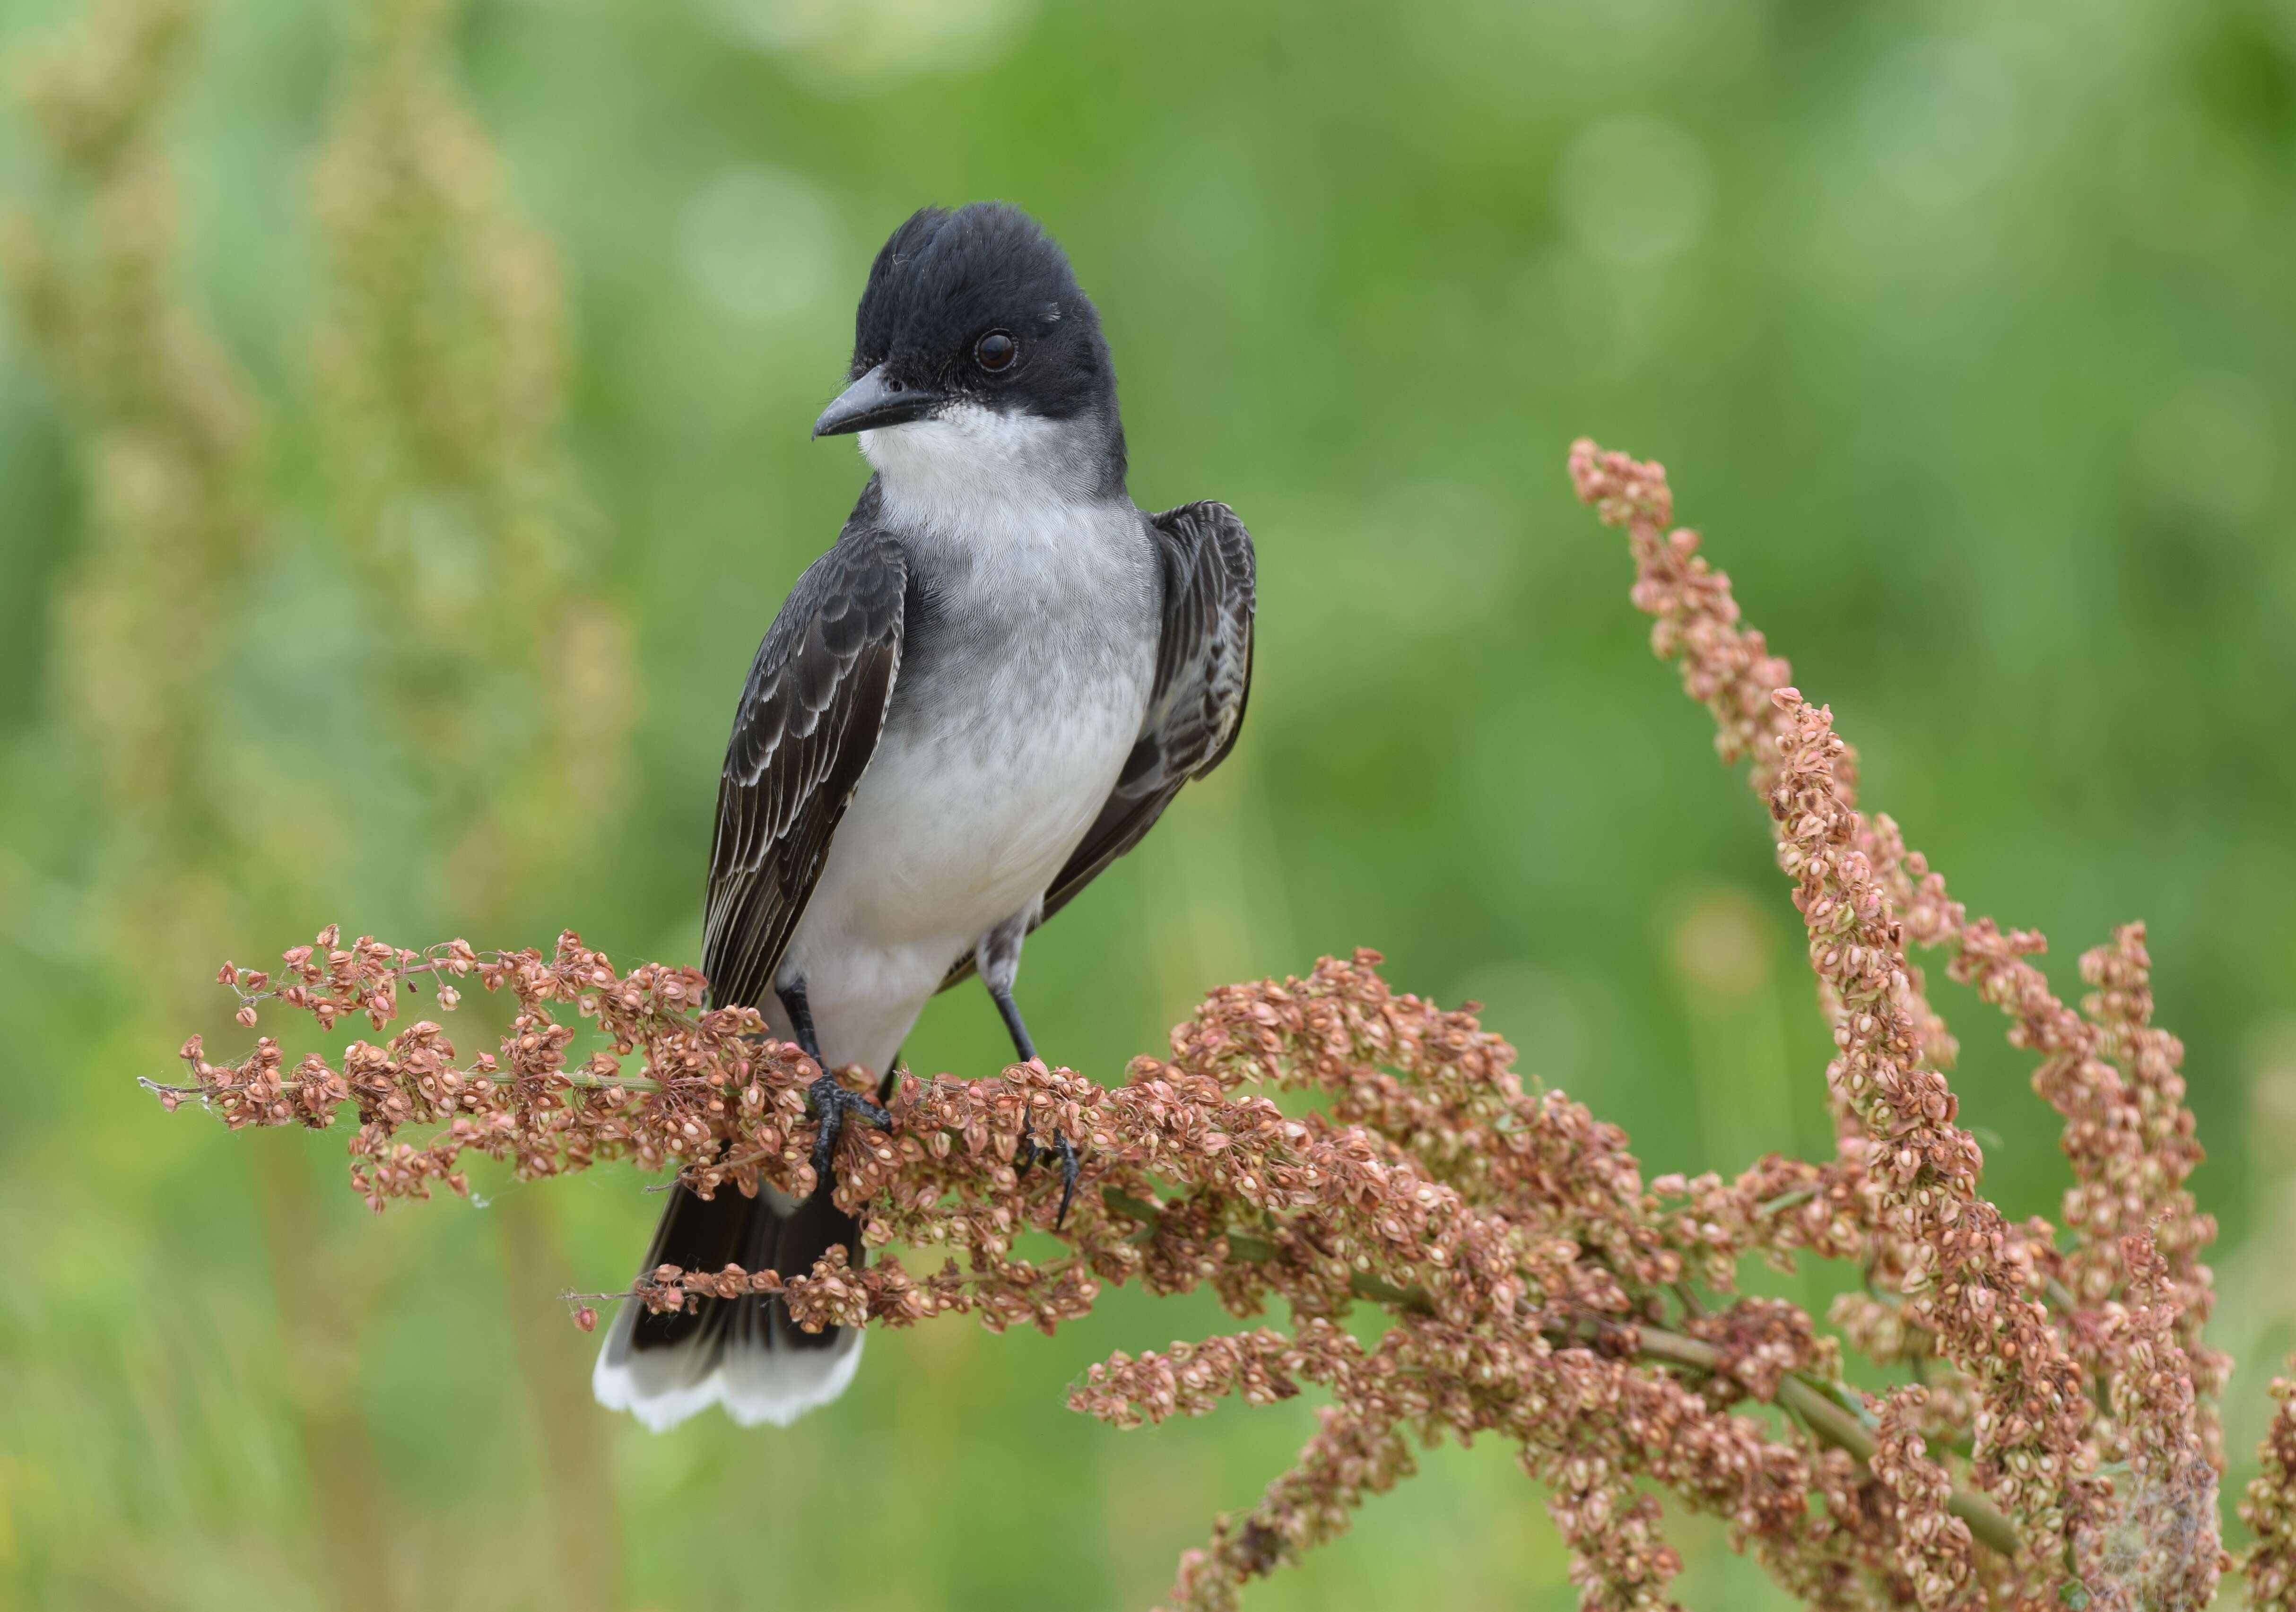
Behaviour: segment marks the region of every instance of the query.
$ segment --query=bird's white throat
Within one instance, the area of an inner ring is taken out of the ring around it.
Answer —
[[[1086,416],[1060,421],[958,402],[931,418],[858,432],[859,448],[880,475],[882,495],[894,524],[955,536],[1007,525],[1017,509],[1035,514],[1095,503],[1102,497],[1100,428]]]

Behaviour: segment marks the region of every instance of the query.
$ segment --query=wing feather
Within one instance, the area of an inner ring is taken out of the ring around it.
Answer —
[[[706,903],[702,965],[718,1004],[761,1005],[824,862],[831,838],[876,748],[898,672],[908,577],[907,558],[898,544],[867,521],[867,496],[837,544],[802,576],[764,637],[741,699],[722,773]]]

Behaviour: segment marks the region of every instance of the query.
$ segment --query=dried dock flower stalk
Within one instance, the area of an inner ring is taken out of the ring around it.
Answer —
[[[948,1312],[1051,1330],[1127,1281],[1167,1294],[1209,1285],[1242,1318],[1283,1302],[1292,1322],[1107,1360],[1071,1392],[1071,1406],[1121,1427],[1318,1392],[1320,1428],[1294,1466],[1180,1562],[1176,1608],[1235,1608],[1244,1585],[1345,1530],[1356,1505],[1412,1475],[1416,1444],[1497,1435],[1546,1490],[1587,1608],[1661,1608],[1678,1568],[1655,1491],[1718,1518],[1785,1589],[1811,1607],[2201,1608],[2230,1564],[2218,1537],[2216,1401],[2227,1363],[2201,1345],[2212,1228],[2183,1185],[2198,1157],[2172,1036],[2154,1027],[2143,929],[2130,925],[2082,961],[2093,994],[2073,1012],[2029,961],[2040,937],[1968,917],[1890,820],[1858,809],[1854,752],[1802,696],[1673,514],[1663,471],[1580,442],[1570,456],[1578,493],[1632,543],[1636,601],[1768,808],[1837,1049],[1825,1074],[1838,1127],[1832,1159],[1764,1158],[1738,1176],[1644,1179],[1620,1129],[1512,1072],[1513,1051],[1472,1017],[1390,989],[1368,950],[1292,978],[1222,987],[1117,1086],[1031,1063],[982,1079],[900,1077],[889,1132],[849,1128],[835,1161],[836,1193],[863,1221],[865,1262],[837,1250],[809,1271],[655,1269],[623,1295],[571,1296],[586,1327],[607,1301],[673,1308],[706,1296],[778,1293],[800,1325],[906,1325]],[[232,1125],[325,1125],[351,1110],[351,1181],[373,1204],[467,1188],[465,1156],[478,1152],[532,1180],[618,1158],[677,1172],[699,1191],[815,1191],[808,1061],[746,1009],[709,1009],[697,972],[650,964],[624,974],[569,932],[553,952],[480,953],[459,940],[420,953],[328,931],[271,974],[225,966],[250,1027],[273,1006],[382,1034],[427,984],[447,1011],[468,984],[510,994],[517,1011],[497,1051],[464,1059],[436,1020],[292,1063],[269,1037],[233,1064],[185,1044],[186,1080],[153,1088],[168,1105],[197,1101]],[[2007,1221],[1981,1191],[1981,1156],[1946,1077],[1955,1045],[1905,948],[1944,948],[1949,971],[2009,1015],[2011,1041],[2040,1055],[2035,1088],[2065,1116],[2066,1229]],[[2245,1565],[2255,1605],[2296,1607],[2296,1442],[2284,1389],[2265,1467],[2242,1510],[2261,1540]],[[1736,1294],[1745,1257],[1854,1260],[1866,1281],[1827,1330],[1792,1305]],[[1022,1136],[1058,1131],[1078,1150],[1086,1188],[1062,1223],[1058,1178],[1023,1164]],[[1863,1394],[1843,1374],[1848,1353],[1922,1367],[1922,1386]],[[1386,1333],[1367,1346],[1338,1323],[1357,1305],[1385,1311]],[[1313,1092],[1314,1110],[1288,1117],[1270,1092]],[[1023,1254],[1023,1232],[1054,1240],[1055,1257]]]

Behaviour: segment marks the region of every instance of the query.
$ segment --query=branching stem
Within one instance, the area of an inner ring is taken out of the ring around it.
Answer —
[[[1842,1449],[1863,1465],[1870,1461],[1877,1447],[1874,1431],[1824,1387],[1798,1373],[1783,1377],[1775,1401],[1797,1418],[1822,1442]],[[1635,1357],[1642,1362],[1678,1366],[1710,1375],[1724,1369],[1723,1352],[1704,1341],[1648,1326],[1636,1325]],[[1956,1485],[1948,1503],[1948,1512],[1964,1521],[1977,1542],[2003,1556],[2014,1558],[2020,1544],[2012,1521],[1980,1493]],[[1400,1289],[1370,1273],[1359,1272],[1350,1277],[1349,1289],[1357,1297],[1416,1314],[1432,1313],[1432,1304],[1423,1289]],[[1152,1241],[1161,1215],[1156,1207],[1111,1187],[1102,1194],[1110,1209],[1144,1223],[1136,1241]],[[1268,1263],[1275,1256],[1274,1244],[1247,1233],[1229,1232],[1226,1237],[1232,1256],[1251,1263]]]

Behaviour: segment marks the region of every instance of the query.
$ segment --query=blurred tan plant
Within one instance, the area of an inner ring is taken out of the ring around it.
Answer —
[[[390,629],[389,696],[437,837],[456,907],[504,922],[511,902],[591,837],[615,783],[630,713],[624,619],[580,578],[563,528],[572,501],[558,445],[568,350],[562,286],[551,245],[512,205],[495,150],[455,84],[450,60],[458,0],[368,0],[355,12],[346,75],[312,187],[328,273],[316,348],[322,413],[348,547]]]
[[[317,900],[329,859],[309,854],[313,825],[336,841],[379,838],[348,793],[271,775],[219,732],[218,658],[262,531],[310,528],[342,544],[324,562],[353,575],[380,652],[357,668],[361,695],[385,697],[368,730],[438,811],[400,855],[492,928],[512,924],[550,859],[578,855],[608,820],[630,712],[621,616],[583,580],[562,531],[571,485],[557,449],[567,343],[553,253],[511,207],[490,143],[456,91],[450,65],[455,7],[431,0],[363,0],[311,196],[324,241],[317,420],[335,474],[300,520],[269,509],[253,392],[178,288],[179,206],[163,124],[196,53],[201,9],[192,0],[98,0],[20,75],[20,90],[57,177],[54,205],[9,212],[0,250],[18,319],[70,408],[88,500],[87,536],[58,611],[55,671],[69,732],[92,753],[106,837],[97,909],[111,941],[216,948],[219,937]],[[291,1370],[281,1374],[321,1512],[357,1522],[325,1556],[340,1605],[379,1612],[401,1602],[404,1530],[352,1391],[366,1321],[389,1288],[389,1264],[327,1235],[301,1161],[273,1150],[255,1161]],[[521,1378],[543,1451],[560,1606],[609,1605],[619,1598],[619,1531],[581,1351],[554,1329],[527,1344],[537,1367]],[[546,1202],[518,1200],[499,1213],[519,1322],[542,1313],[564,1264]]]
[[[611,819],[630,721],[628,649],[624,617],[582,573],[569,533],[574,484],[559,446],[569,354],[562,289],[553,246],[514,207],[494,146],[456,82],[453,51],[460,0],[365,0],[354,10],[343,75],[311,188],[326,275],[315,354],[324,433],[345,546],[387,631],[380,688],[425,815],[421,836],[439,902],[492,928],[521,923],[545,873],[581,860]],[[511,1279],[505,1298],[531,1367],[520,1379],[542,1451],[555,1604],[571,1609],[619,1604],[622,1575],[616,1499],[583,1349],[540,1319],[569,1272],[551,1201],[514,1193],[496,1207]]]
[[[66,42],[25,65],[18,87],[59,178],[65,203],[41,218],[17,208],[0,219],[0,253],[19,325],[49,369],[72,416],[87,505],[86,541],[60,599],[55,677],[70,721],[89,745],[116,827],[107,882],[127,933],[182,937],[217,932],[225,898],[210,871],[246,831],[206,765],[215,748],[209,683],[228,599],[244,574],[260,530],[257,421],[243,379],[180,299],[176,280],[180,225],[177,191],[160,123],[186,71],[197,33],[192,0],[101,0]]]
[[[2130,924],[2081,960],[2092,995],[2068,1010],[2029,961],[2041,937],[1969,918],[1889,820],[1855,806],[1855,757],[1772,655],[1673,516],[1663,471],[1580,442],[1570,458],[1579,495],[1629,535],[1655,648],[1716,716],[1725,760],[1751,759],[1834,1033],[1835,1157],[1816,1164],[1768,1156],[1738,1176],[1643,1179],[1621,1133],[1558,1092],[1523,1088],[1505,1043],[1459,1013],[1390,990],[1367,951],[1292,979],[1223,987],[1116,1088],[1032,1064],[979,1080],[902,1078],[889,1133],[849,1128],[837,1157],[837,1195],[862,1218],[866,1246],[942,1253],[922,1275],[889,1250],[857,1267],[840,1249],[808,1272],[656,1269],[626,1295],[573,1296],[586,1330],[610,1299],[675,1308],[703,1295],[776,1294],[800,1325],[906,1324],[949,1312],[1050,1330],[1128,1280],[1165,1294],[1210,1284],[1239,1316],[1283,1298],[1293,1321],[1096,1365],[1070,1403],[1121,1427],[1324,1388],[1332,1401],[1298,1463],[1180,1564],[1176,1605],[1232,1608],[1242,1584],[1345,1529],[1351,1508],[1413,1471],[1412,1441],[1500,1434],[1546,1488],[1587,1608],[1660,1608],[1678,1564],[1650,1484],[1722,1518],[1784,1588],[1814,1607],[2201,1608],[2231,1563],[2218,1537],[2216,1400],[2228,1363],[2202,1346],[2211,1226],[2183,1186],[2197,1158],[2173,1037],[2152,1026],[2143,927]],[[699,1191],[815,1191],[806,1060],[746,1009],[709,1009],[696,971],[647,964],[624,975],[568,933],[551,955],[447,945],[420,953],[328,931],[269,973],[224,966],[247,1027],[270,1003],[381,1033],[423,977],[451,1012],[463,978],[510,995],[517,1011],[497,1051],[463,1060],[436,1021],[291,1064],[269,1036],[234,1064],[185,1043],[188,1081],[152,1086],[169,1107],[197,1101],[234,1127],[328,1124],[352,1109],[351,1179],[372,1204],[468,1187],[463,1158],[477,1152],[534,1180],[617,1158],[676,1171]],[[1944,1075],[1954,1045],[1905,952],[1907,939],[1948,949],[1950,971],[2010,1014],[2012,1043],[2042,1054],[2035,1088],[2064,1114],[2066,1227],[2009,1223],[1979,1190],[1980,1155]],[[2284,1403],[2243,1513],[2260,1537],[2245,1563],[2251,1606],[2296,1608],[2296,1424]],[[1787,1303],[1735,1294],[1741,1258],[1854,1260],[1866,1290],[1834,1307],[1835,1337]],[[1063,1224],[1059,1182],[1027,1164],[1050,1130],[1079,1149],[1087,1188]],[[1918,1385],[1861,1394],[1844,1379],[1844,1349],[1918,1369]],[[1385,1336],[1365,1347],[1336,1322],[1359,1302],[1387,1312]],[[1289,1118],[1266,1091],[1314,1092],[1317,1109]],[[1063,1248],[1042,1260],[1021,1251],[1024,1233]]]
[[[83,548],[57,605],[54,673],[69,732],[90,752],[107,835],[94,905],[107,945],[124,951],[169,936],[202,946],[250,921],[248,876],[276,837],[218,759],[217,675],[220,645],[266,521],[256,411],[247,382],[184,300],[178,283],[180,207],[162,123],[192,65],[200,17],[193,0],[99,0],[61,42],[27,65],[20,86],[60,183],[58,206],[9,213],[1,243],[17,318],[55,380],[72,417],[88,511]],[[395,1604],[377,1520],[387,1512],[381,1468],[356,1405],[342,1393],[365,1296],[376,1290],[378,1261],[330,1262],[314,1244],[311,1189],[301,1162],[273,1149],[255,1160],[290,1360],[284,1391],[320,1510],[362,1520],[329,1555],[338,1603],[354,1612],[385,1612]],[[194,1011],[190,1002],[168,1002],[163,1013]]]

